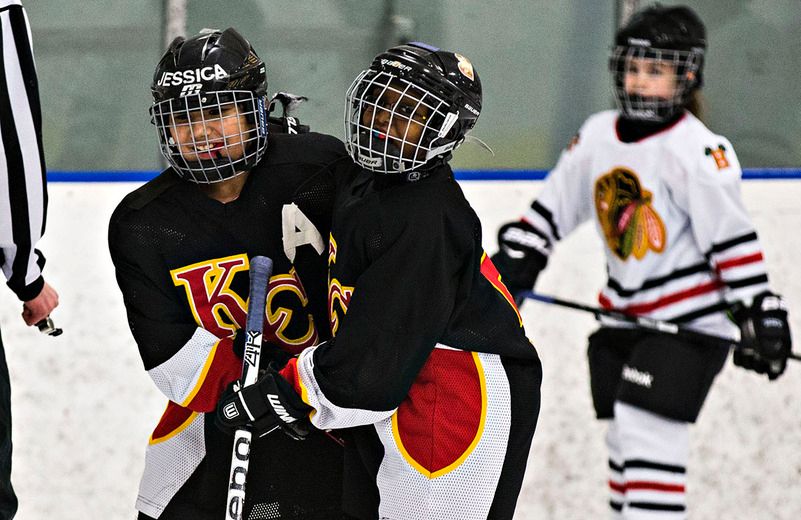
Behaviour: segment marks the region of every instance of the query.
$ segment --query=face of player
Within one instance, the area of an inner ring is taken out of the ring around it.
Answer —
[[[396,91],[391,86],[388,88],[376,87],[373,98],[376,108],[369,104],[362,114],[362,124],[373,129],[374,138],[385,139],[387,135],[395,139],[392,143],[399,147],[403,146],[401,153],[404,158],[412,158],[417,150],[418,154],[424,152],[416,146],[420,141],[429,115],[429,109],[416,98],[409,94]]]
[[[186,113],[180,113],[172,115],[169,130],[171,136],[184,159],[188,161],[211,160],[219,158],[227,158],[233,160],[241,159],[245,154],[245,141],[247,137],[254,129],[254,125],[249,123],[246,117],[239,112],[234,104],[220,107],[189,111],[188,118]]]
[[[633,57],[627,60],[624,81],[624,88],[627,94],[650,98],[671,99],[676,92],[677,86],[675,66],[670,62],[648,58],[639,58]]]

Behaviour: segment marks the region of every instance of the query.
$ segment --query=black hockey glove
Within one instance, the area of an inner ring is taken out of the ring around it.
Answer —
[[[280,374],[270,366],[256,383],[243,389],[237,380],[223,393],[217,406],[215,424],[223,431],[229,433],[242,426],[251,425],[256,436],[261,437],[270,433],[279,427],[294,440],[304,440],[309,434],[312,427],[307,417],[312,408],[305,404],[290,385]]]
[[[767,292],[755,297],[751,307],[738,306],[733,309],[732,314],[741,332],[740,348],[736,349],[733,354],[733,362],[737,365],[761,374],[766,374],[770,380],[775,380],[784,372],[791,349],[791,339],[786,305],[781,296]]]
[[[499,272],[504,283],[514,297],[517,304],[521,304],[523,299],[519,294],[523,291],[527,291],[533,288],[539,273],[547,264],[549,252],[549,242],[529,224],[524,221],[520,221],[505,224],[499,229],[498,236],[499,251],[490,258]]]

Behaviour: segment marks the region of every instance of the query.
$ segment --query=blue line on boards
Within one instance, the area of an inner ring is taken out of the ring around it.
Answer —
[[[48,182],[148,182],[160,172],[151,170],[119,170],[117,171],[48,171]],[[546,176],[549,170],[531,169],[509,169],[501,170],[476,169],[472,170],[455,170],[456,179],[462,181],[536,181],[543,180]],[[743,172],[743,178],[747,180],[801,180],[801,169],[795,168],[746,168]]]

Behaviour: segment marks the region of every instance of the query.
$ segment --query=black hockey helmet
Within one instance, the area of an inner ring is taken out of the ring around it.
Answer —
[[[480,114],[482,102],[482,88],[478,74],[470,61],[461,54],[445,51],[417,41],[408,44],[394,47],[376,56],[369,68],[360,73],[347,91],[345,117],[346,146],[353,159],[369,170],[382,173],[396,173],[416,171],[436,158],[447,161],[451,151],[460,145],[475,124]],[[403,136],[392,135],[386,128],[379,128],[377,119],[388,119],[388,128],[396,121],[409,122],[409,127],[416,125],[413,132],[408,127]],[[420,135],[415,143],[411,138],[411,134]]]
[[[705,26],[696,13],[687,6],[665,6],[655,4],[632,15],[628,22],[617,31],[610,64],[617,101],[620,109],[628,118],[650,121],[664,121],[671,118],[688,104],[693,91],[701,87],[703,83],[702,74],[707,43]],[[671,99],[650,98],[626,94],[624,87],[625,75],[633,59],[646,59],[669,63],[675,71],[676,87],[674,95]]]
[[[211,183],[225,180],[250,169],[260,160],[267,145],[267,112],[268,106],[266,68],[248,41],[231,27],[223,31],[207,29],[189,38],[178,37],[172,42],[156,67],[151,88],[154,102],[151,108],[152,122],[157,127],[162,153],[178,174],[190,181],[198,183]],[[178,134],[197,125],[220,124],[223,114],[226,118],[242,118],[235,132],[222,135],[204,136],[197,141],[192,131],[191,142],[177,143]],[[189,154],[189,160],[185,157],[187,149],[199,151]],[[238,147],[239,152],[231,152]]]

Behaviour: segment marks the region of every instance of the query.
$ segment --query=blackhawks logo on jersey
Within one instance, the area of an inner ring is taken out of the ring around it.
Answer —
[[[609,247],[620,259],[626,260],[633,254],[638,260],[642,259],[649,250],[659,253],[664,249],[666,242],[666,233],[664,224],[661,218],[652,207],[652,193],[644,189],[635,173],[625,168],[616,168],[596,180],[594,198],[597,215]]]

